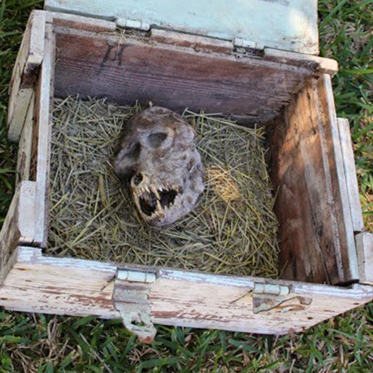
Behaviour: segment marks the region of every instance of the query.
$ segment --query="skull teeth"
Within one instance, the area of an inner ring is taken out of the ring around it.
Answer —
[[[151,186],[151,190],[154,195],[155,195],[158,200],[162,199],[161,198],[159,193],[156,187],[155,186]],[[162,191],[161,187],[160,190],[161,191]]]
[[[136,205],[143,218],[148,222],[164,218],[165,216],[165,212],[174,206],[176,196],[182,192],[182,188],[174,184],[170,184],[157,187],[154,185],[141,185],[137,187],[133,187],[133,194],[135,198]]]

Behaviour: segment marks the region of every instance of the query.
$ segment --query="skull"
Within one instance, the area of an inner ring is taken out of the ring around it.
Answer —
[[[158,107],[152,107],[132,117],[126,126],[124,135],[121,142],[119,151],[114,160],[114,170],[118,177],[130,180],[133,197],[137,208],[143,219],[148,223],[158,226],[169,225],[184,216],[193,209],[200,194],[204,189],[203,180],[203,168],[200,156],[195,146],[194,140],[195,134],[191,126],[180,116],[169,109]]]

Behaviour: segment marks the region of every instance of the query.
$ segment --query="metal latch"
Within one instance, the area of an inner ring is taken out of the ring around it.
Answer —
[[[149,301],[149,297],[152,285],[156,280],[156,275],[153,273],[125,270],[118,270],[117,277],[115,282],[113,299],[115,307],[120,314],[124,325],[126,329],[133,333],[139,338],[140,342],[147,343],[152,343],[157,332],[151,320],[151,309]]]
[[[313,299],[301,296],[292,296],[290,286],[284,285],[261,283],[255,283],[253,291],[253,313],[256,314],[265,312],[278,313],[303,311],[310,307]]]

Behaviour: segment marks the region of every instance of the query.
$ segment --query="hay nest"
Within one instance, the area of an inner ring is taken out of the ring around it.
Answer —
[[[265,160],[265,150],[263,146],[264,132],[263,128],[249,128],[240,126],[217,115],[198,114],[185,110],[184,116],[197,132],[197,146],[201,154],[206,171],[206,188],[195,209],[183,219],[168,227],[150,227],[142,221],[135,207],[128,186],[120,182],[113,173],[112,163],[123,127],[134,114],[142,110],[139,106],[117,106],[103,99],[84,100],[69,97],[55,100],[54,121],[52,132],[51,175],[51,199],[48,253],[61,256],[70,256],[98,260],[164,266],[226,274],[277,277],[278,241],[278,222],[273,212],[274,198]]]

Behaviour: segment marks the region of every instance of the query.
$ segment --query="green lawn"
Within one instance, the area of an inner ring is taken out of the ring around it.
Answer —
[[[90,317],[81,319],[77,318],[0,312],[0,372],[191,372],[373,372],[373,303],[319,325],[302,334],[282,337],[261,336],[238,333],[159,327],[156,341],[151,345],[140,345],[121,325],[120,321],[104,321]],[[364,215],[367,229],[373,230],[373,64],[372,60],[373,34],[373,0],[319,0],[320,22],[321,55],[338,59],[341,72],[333,79],[338,115],[350,119]],[[4,219],[14,187],[14,174],[6,171],[14,169],[15,148],[6,142],[6,112],[8,83],[23,31],[30,10],[41,5],[41,1],[1,0],[0,5],[0,183],[0,223]]]

